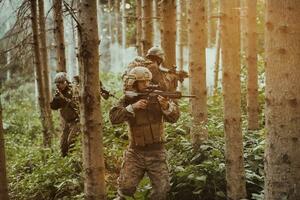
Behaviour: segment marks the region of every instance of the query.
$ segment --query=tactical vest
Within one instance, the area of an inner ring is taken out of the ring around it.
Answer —
[[[152,103],[150,104],[149,104],[147,109],[143,110],[139,110],[135,111],[135,117],[132,119],[128,121],[129,125],[129,136],[131,144],[138,146],[144,146],[157,143],[161,143],[164,142],[163,125],[163,115],[160,107],[158,103]]]

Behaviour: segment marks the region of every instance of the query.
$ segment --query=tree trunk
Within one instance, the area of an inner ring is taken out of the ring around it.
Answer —
[[[266,29],[265,27],[266,39],[266,128],[267,132],[266,137],[265,166],[266,177],[265,180],[265,200],[285,199],[292,200],[300,199],[300,172],[299,168],[300,164],[300,139],[300,86],[299,82],[300,72],[300,25],[299,21],[300,17],[300,1],[296,0],[275,1],[266,0]]]
[[[191,132],[192,143],[196,149],[202,142],[207,139],[207,130],[205,127],[207,120],[207,107],[206,74],[206,58],[205,54],[206,40],[205,5],[205,0],[190,0],[188,3],[188,15],[189,29],[188,33],[189,59],[189,74],[191,75],[190,79],[190,93],[197,96],[196,98],[191,100],[191,110],[193,118],[193,126]]]
[[[108,0],[108,24],[109,37],[110,39],[109,41],[110,45],[110,49],[113,43],[113,32],[112,23],[113,25],[112,16],[112,11],[113,9],[112,0]],[[99,3],[100,5],[100,0]]]
[[[121,44],[121,40],[120,27],[119,29],[120,23],[120,0],[115,0],[114,3],[114,7],[115,23],[115,41],[119,44]]]
[[[244,53],[247,51],[247,40],[246,42],[247,36],[247,17],[247,8],[246,1],[248,0],[240,0],[240,20],[241,29],[240,27],[241,43],[241,52]]]
[[[115,1],[112,0],[108,0],[109,18],[108,16],[109,20],[109,32],[111,47],[113,43],[114,45],[115,39],[115,35],[114,30],[115,32],[114,28],[115,24],[114,25],[115,21],[114,6],[113,2]]]
[[[80,68],[81,76],[81,109],[81,122],[83,125],[83,160],[85,179],[85,200],[93,200],[106,199],[105,194],[105,182],[104,175],[105,169],[104,162],[102,126],[102,119],[100,101],[101,100],[99,90],[100,86],[99,75],[99,49],[98,47],[100,42],[98,36],[97,11],[96,1],[92,0],[82,0],[79,5],[80,35],[80,56],[81,70]]]
[[[244,164],[243,155],[243,147],[241,127],[241,97],[240,74],[240,28],[239,24],[240,18],[239,9],[239,0],[233,0],[229,1],[225,0],[221,0],[221,11],[222,15],[221,22],[221,41],[223,76],[222,80],[223,88],[224,112],[225,142],[226,171],[227,189],[227,194],[229,199],[241,199],[246,197]]]
[[[138,55],[146,56],[143,54],[142,47],[141,38],[142,28],[142,24],[141,19],[142,21],[141,16],[142,18],[141,1],[143,0],[136,0],[136,46]]]
[[[5,147],[4,132],[3,128],[2,113],[2,109],[1,100],[0,102],[0,199],[3,200],[9,200],[8,189],[7,177],[6,172],[6,164]]]
[[[248,118],[248,129],[254,130],[259,128],[259,115],[258,92],[258,86],[257,57],[257,53],[256,46],[257,42],[256,38],[256,6],[257,0],[247,0],[246,4],[247,8],[247,27],[246,38],[247,46],[246,57],[246,61],[248,72],[247,104]]]
[[[38,0],[39,13],[39,17],[40,37],[40,43],[41,41],[40,50],[41,54],[42,78],[44,88],[43,89],[45,92],[45,119],[45,123],[47,123],[47,127],[49,127],[48,133],[50,137],[48,141],[46,142],[50,142],[45,146],[51,146],[51,138],[54,132],[54,127],[52,119],[52,115],[50,105],[50,88],[49,75],[48,58],[47,49],[46,38],[46,34],[44,12],[44,1],[42,0]]]
[[[71,22],[72,32],[72,40],[73,44],[71,45],[72,47],[72,58],[74,59],[73,62],[74,66],[72,68],[72,72],[73,70],[72,74],[74,75],[78,75],[79,74],[78,59],[78,32],[76,30],[75,23],[74,25],[74,21],[72,18]]]
[[[36,0],[32,0],[30,1],[31,11],[32,30],[33,36],[33,43],[35,62],[36,75],[38,90],[38,97],[40,109],[42,128],[43,126],[43,141],[44,147],[50,147],[51,141],[51,137],[50,133],[51,127],[49,127],[49,123],[47,122],[48,118],[47,110],[46,99],[45,90],[43,79],[43,73],[42,75],[43,67],[41,61],[41,56],[39,52],[40,46],[38,36],[38,29],[37,8],[37,2]]]
[[[148,0],[142,0],[142,47],[143,55],[146,55],[148,50],[152,47],[153,41],[153,29],[152,10],[152,1]]]
[[[216,38],[216,57],[214,67],[214,88],[213,92],[214,96],[216,96],[218,92],[219,72],[220,65],[219,67],[220,59],[220,52],[221,40],[220,33],[221,33],[220,20],[221,16],[220,11],[220,7],[218,10],[218,19],[217,23]]]
[[[160,13],[161,25],[161,43],[165,54],[165,58],[164,65],[169,68],[176,64],[176,1],[174,0],[162,0],[161,3]]]
[[[160,13],[159,15],[160,10],[159,6],[160,6],[158,1],[156,0],[152,0],[152,4],[153,10],[152,8],[153,16],[153,46],[161,46],[161,42],[160,29]]]
[[[126,37],[126,21],[127,23],[126,16],[126,7],[125,9],[126,4],[126,0],[122,0],[122,11],[121,9],[122,13],[122,24],[121,22],[122,28],[122,66],[125,66],[125,59],[126,55],[125,51],[127,42]]]
[[[11,51],[8,51],[6,54],[6,65],[8,66],[11,62]],[[11,79],[11,72],[9,68],[8,67],[6,74],[6,81],[10,81]]]
[[[54,29],[54,33],[56,45],[57,61],[57,72],[66,72],[66,58],[65,51],[64,32],[63,15],[62,4],[62,0],[53,0],[53,5],[54,23],[55,27]]]
[[[7,69],[6,77],[6,81],[10,81],[11,79],[11,73],[10,69]]]
[[[206,0],[207,14],[207,41],[208,47],[212,47],[213,45],[213,28],[212,13],[212,9],[213,11],[212,6],[213,6],[212,4],[212,0]]]
[[[177,23],[177,29],[178,55],[177,59],[178,63],[179,70],[183,70],[184,64],[184,26],[186,23],[186,9],[185,1],[183,0],[179,0],[178,4],[177,13],[177,18],[178,16]],[[181,82],[179,87],[181,92],[182,90],[182,83]]]

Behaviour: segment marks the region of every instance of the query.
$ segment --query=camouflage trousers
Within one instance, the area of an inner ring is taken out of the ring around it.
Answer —
[[[63,133],[62,133],[60,141],[60,146],[61,154],[64,158],[68,153],[70,148],[71,149],[73,147],[79,134],[80,134],[80,123],[75,121],[73,122],[65,122],[64,125]]]
[[[129,148],[124,152],[123,162],[118,180],[118,193],[119,197],[116,199],[125,199],[124,196],[133,196],[139,183],[143,179],[145,172],[151,180],[152,190],[150,195],[150,199],[155,200],[163,200],[167,199],[167,195],[170,189],[169,176],[168,168],[166,158],[166,154],[165,149],[157,150],[140,150]]]

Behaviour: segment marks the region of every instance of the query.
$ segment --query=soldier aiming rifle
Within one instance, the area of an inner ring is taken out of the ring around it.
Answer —
[[[145,94],[149,95],[148,88],[152,79],[152,74],[149,69],[141,66],[136,66],[128,74],[129,79],[126,83],[135,96],[126,96],[126,91],[124,97],[110,111],[110,119],[113,125],[127,122],[129,126],[129,146],[124,154],[122,166],[118,180],[118,193],[115,200],[125,200],[127,196],[133,197],[134,194],[139,183],[142,179],[145,173],[149,176],[152,187],[152,191],[150,195],[150,199],[155,200],[166,200],[168,192],[170,188],[168,167],[166,160],[166,156],[164,132],[164,122],[175,123],[178,119],[180,114],[179,111],[178,106],[172,99],[164,98],[163,93],[157,94],[153,98],[157,99],[153,103],[148,99],[138,94]]]
[[[61,136],[60,142],[60,146],[61,154],[64,158],[67,155],[69,150],[74,144],[78,135],[80,134],[79,113],[79,99],[76,92],[75,86],[71,84],[68,80],[65,72],[60,72],[56,74],[54,81],[57,88],[54,96],[50,104],[51,109],[56,110],[60,110],[60,113],[63,120],[63,132]]]
[[[177,86],[179,80],[179,82],[183,82],[184,79],[188,77],[188,73],[182,70],[176,70],[176,66],[170,67],[172,68],[167,68],[163,66],[163,63],[165,59],[163,50],[159,47],[156,47],[156,46],[149,49],[145,58],[139,56],[134,59],[128,66],[128,68],[125,72],[123,76],[123,79],[125,83],[125,85],[124,89],[127,90],[131,88],[126,88],[127,83],[126,82],[128,74],[128,72],[132,69],[137,66],[142,66],[148,68],[151,72],[153,77],[152,78],[151,83],[159,86],[159,89],[163,91],[176,91]]]

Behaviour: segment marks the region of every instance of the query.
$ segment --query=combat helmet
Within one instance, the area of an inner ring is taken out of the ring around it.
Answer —
[[[59,72],[55,75],[54,82],[57,83],[68,81],[67,76],[68,75],[64,72]]]
[[[134,60],[127,65],[127,71],[126,69],[125,74],[128,74],[129,71],[135,67],[142,66],[144,65],[145,61],[145,59],[143,57],[139,56],[138,56],[134,58]]]
[[[132,86],[135,82],[136,81],[148,81],[152,80],[152,74],[148,68],[141,66],[137,66],[130,70],[128,74],[126,76],[125,81],[125,85],[127,88]]]
[[[155,56],[163,60],[161,61],[164,61],[164,53],[162,49],[163,48],[161,48],[157,46],[153,46],[155,47],[151,47],[148,51],[146,55],[146,58],[148,58],[152,56]]]

